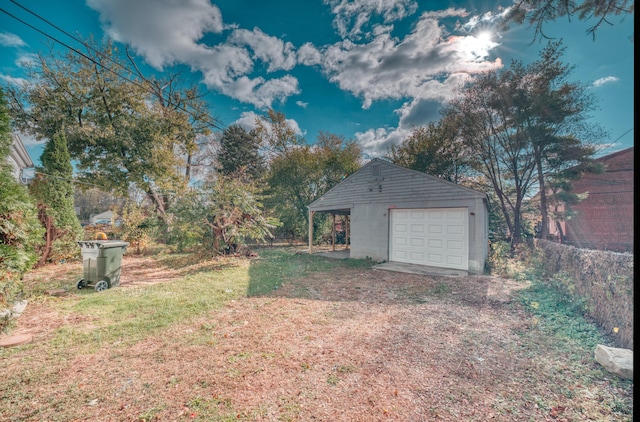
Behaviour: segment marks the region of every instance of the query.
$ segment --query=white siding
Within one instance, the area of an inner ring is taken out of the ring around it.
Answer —
[[[370,257],[376,260],[390,260],[389,247],[390,212],[395,209],[463,208],[467,210],[468,257],[468,270],[473,273],[483,273],[488,249],[488,214],[485,194],[423,173],[403,168],[383,160],[375,159],[347,178],[309,206],[310,211],[350,210],[351,218],[351,257],[356,258]]]

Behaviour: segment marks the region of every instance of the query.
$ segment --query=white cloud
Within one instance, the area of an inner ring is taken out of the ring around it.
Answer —
[[[0,32],[0,45],[7,47],[22,47],[28,45],[20,37],[12,33],[4,32]]]
[[[618,80],[620,79],[614,76],[608,76],[595,80],[592,85],[595,87],[599,87],[606,84],[616,82],[620,81]]]
[[[250,131],[256,128],[256,120],[261,116],[253,111],[243,112],[240,118],[236,120],[233,124],[236,124],[244,128],[245,130]],[[300,128],[299,124],[293,119],[285,119],[286,123],[292,128],[297,135],[304,135],[303,131]],[[270,129],[268,123],[265,121],[267,129]]]
[[[185,62],[186,58],[206,53],[207,47],[197,42],[207,33],[220,33],[223,29],[222,18],[219,8],[206,0],[186,0],[182,1],[162,0],[87,0],[88,5],[99,12],[101,22],[106,33],[115,40],[132,45],[138,53],[145,57],[148,63],[158,69],[177,62]]]
[[[36,63],[38,59],[38,58],[37,54],[29,53],[25,53],[20,55],[19,56],[15,62],[17,66],[22,67],[27,67]]]
[[[389,32],[382,32],[367,43],[358,43],[348,40],[320,49],[323,54],[321,66],[332,82],[337,83],[340,88],[362,98],[364,109],[369,108],[373,101],[384,99],[417,98],[448,99],[461,81],[473,74],[502,67],[502,62],[498,59],[491,61],[487,59],[490,50],[498,44],[490,42],[481,45],[475,36],[450,36],[439,23],[439,18],[467,16],[467,12],[459,9],[448,9],[444,11],[423,13],[412,32],[403,39],[393,38]]]
[[[298,62],[307,66],[320,65],[322,62],[322,54],[312,43],[308,42],[300,47],[297,52],[298,56]]]
[[[331,12],[335,15],[334,24],[339,34],[344,38],[348,37],[354,39],[358,39],[362,36],[363,28],[367,25],[374,15],[381,16],[385,23],[390,23],[404,18],[414,13],[417,9],[417,2],[414,0],[379,0],[375,1],[367,0],[325,0],[323,1],[331,7]]]
[[[400,108],[394,111],[399,115],[399,120],[398,127],[394,128],[378,128],[356,133],[355,137],[367,157],[371,158],[384,156],[391,146],[400,144],[403,140],[410,136],[412,130],[416,127],[424,125],[432,121],[438,121],[441,101],[422,99],[414,99],[403,104]]]
[[[270,36],[257,29],[251,31],[240,29],[235,25],[223,25],[221,11],[207,0],[187,0],[178,2],[170,0],[87,0],[90,7],[100,12],[101,21],[107,34],[115,40],[131,45],[149,64],[159,70],[172,64],[187,64],[192,70],[202,73],[204,83],[209,87],[240,101],[252,104],[258,108],[267,108],[277,101],[285,101],[288,96],[299,93],[298,82],[291,74],[269,80],[263,77],[251,77],[257,60],[264,62],[268,72],[292,69],[296,63],[296,53],[292,44]],[[226,42],[212,46],[205,44],[203,38],[208,34],[221,34],[226,30],[232,30]]]
[[[296,105],[297,105],[302,108],[307,108],[307,107],[309,103],[307,102],[300,101],[296,101]]]
[[[503,20],[508,13],[511,8],[499,8],[497,13],[492,11],[487,12],[481,15],[471,16],[467,22],[461,23],[458,24],[457,29],[462,30],[468,32],[473,32],[477,27],[483,28],[492,27],[497,23]]]
[[[229,37],[227,42],[241,47],[247,46],[252,49],[254,58],[258,59],[268,64],[267,72],[272,72],[278,70],[290,70],[296,65],[296,54],[293,45],[289,42],[286,43],[279,39],[266,34],[256,27],[252,32],[244,29],[236,29]]]
[[[388,128],[378,128],[376,129],[370,129],[364,132],[358,132],[354,135],[356,140],[361,147],[365,158],[375,158],[384,156],[391,145],[399,144],[404,139],[408,136],[409,132],[402,128],[396,128],[392,129]]]
[[[17,78],[7,75],[0,74],[0,80],[1,80],[8,84],[20,86],[26,84],[27,80],[23,78]]]

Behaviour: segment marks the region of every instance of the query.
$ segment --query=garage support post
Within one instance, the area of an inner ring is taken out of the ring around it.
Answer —
[[[345,247],[348,251],[349,250],[350,238],[350,214],[345,216]]]
[[[334,213],[332,213],[332,251],[335,251],[336,237],[335,228],[335,224],[336,214]]]
[[[309,254],[312,254],[313,231],[313,219],[315,212],[310,210],[309,213],[309,231],[308,229],[309,237]]]

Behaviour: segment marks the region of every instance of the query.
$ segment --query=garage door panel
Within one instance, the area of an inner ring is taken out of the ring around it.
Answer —
[[[447,242],[447,248],[451,250],[454,250],[461,251],[464,249],[464,245],[463,242],[459,241],[454,241],[450,240],[448,241]]]
[[[458,266],[463,264],[463,261],[461,257],[457,256],[448,256],[447,258],[447,262],[449,265],[453,265]]]
[[[447,225],[447,233],[451,235],[463,235],[464,231],[463,227],[460,225],[454,224],[450,224],[452,225]]]
[[[443,255],[441,254],[436,254],[430,253],[432,254],[428,254],[428,260],[434,264],[430,264],[432,265],[445,263],[444,262]]]
[[[410,227],[411,233],[414,234],[424,233],[425,229],[424,224],[411,224]]]
[[[437,225],[431,224],[430,224],[428,228],[428,232],[431,233],[438,233],[438,234],[443,232],[443,228],[442,225],[438,224]]]
[[[390,214],[391,222],[391,248],[390,259],[395,261],[468,270],[468,210],[464,208],[457,209],[431,209],[391,210]]]
[[[442,248],[443,242],[441,239],[428,239],[428,247],[431,248]]]

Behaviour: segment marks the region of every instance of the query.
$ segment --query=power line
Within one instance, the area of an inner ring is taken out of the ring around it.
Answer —
[[[613,141],[611,142],[614,143],[616,142],[623,137],[632,130],[635,128],[633,127],[632,127],[629,129]]]
[[[43,17],[25,6],[22,5],[15,0],[9,0],[22,9],[44,22],[61,32],[65,35],[74,40],[104,59],[109,61],[134,76],[137,74],[142,77],[143,80],[147,81],[147,79],[140,71],[136,72],[116,61],[101,51],[94,48],[83,40],[71,34],[49,20]],[[145,86],[138,85],[147,91],[155,95],[156,93],[149,90]],[[164,101],[165,99],[162,95],[162,87],[159,90],[159,95]],[[195,118],[195,116],[190,111],[183,109],[186,112]],[[209,124],[219,129],[215,122]],[[123,78],[133,83],[137,83],[119,75]]]
[[[37,175],[41,175],[58,179],[74,183],[88,185],[93,186],[107,190],[111,189],[110,188],[100,185],[92,183],[80,181],[75,179],[71,179],[56,175],[54,175],[34,170],[34,172],[33,173]]]
[[[3,8],[0,8],[1,11],[26,26],[34,30],[55,42],[65,47],[71,51],[83,57],[98,66],[112,73],[118,77],[141,88],[152,95],[157,95],[157,93],[152,91],[148,87],[126,77],[117,72],[111,68],[104,65],[98,62],[91,57],[70,46],[57,38],[21,19]],[[13,0],[9,0],[14,4],[66,35],[95,53],[108,60],[128,72],[134,74],[132,70],[127,68],[91,46],[83,41],[65,31],[45,18]],[[180,109],[194,118],[198,119],[193,113],[180,104],[176,104],[176,108]],[[205,121],[206,124],[220,130],[224,130],[224,128],[219,126],[215,121]],[[163,100],[167,100],[162,95],[162,90],[159,94]]]

